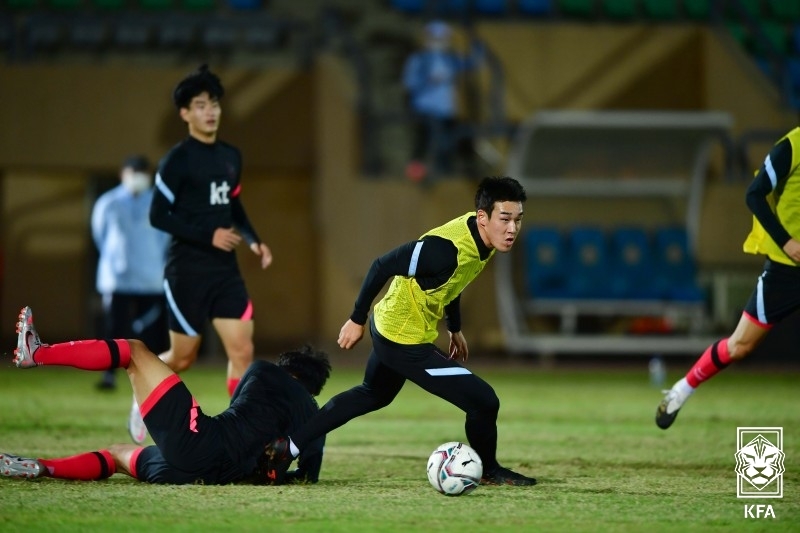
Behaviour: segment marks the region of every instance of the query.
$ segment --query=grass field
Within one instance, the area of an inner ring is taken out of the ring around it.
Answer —
[[[800,531],[800,390],[797,372],[771,372],[732,367],[698,390],[669,431],[658,430],[652,420],[661,393],[648,384],[646,369],[541,369],[533,365],[491,366],[483,362],[474,369],[494,386],[502,402],[499,423],[499,459],[504,465],[539,478],[539,485],[530,488],[482,487],[464,497],[450,498],[437,494],[426,481],[425,467],[428,454],[441,442],[463,439],[463,416],[458,410],[408,384],[392,406],[349,423],[329,435],[322,478],[318,485],[275,487],[229,486],[151,486],[117,474],[103,482],[66,482],[50,479],[27,481],[0,478],[0,531],[317,531],[321,532],[552,531]],[[129,385],[123,380],[119,391],[104,394],[92,388],[99,375],[61,367],[19,370],[4,362],[0,368],[0,450],[38,457],[63,456],[128,441],[125,425],[130,400]],[[783,426],[785,462],[783,499],[737,500],[735,462],[737,426]],[[201,366],[182,376],[206,412],[213,414],[227,406],[222,367]],[[336,367],[321,401],[361,380],[359,366]],[[771,504],[775,518],[745,518],[745,505]],[[672,365],[670,383],[686,368]]]

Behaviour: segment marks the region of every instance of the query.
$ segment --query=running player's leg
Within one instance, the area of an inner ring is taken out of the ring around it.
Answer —
[[[227,370],[227,379],[228,393],[232,394],[245,372],[253,361],[254,353],[253,337],[254,325],[252,320],[245,320],[226,318],[216,318],[212,322],[219,336],[225,350],[228,359]]]
[[[497,485],[531,486],[536,484],[536,479],[520,474],[500,465],[497,458],[497,420],[500,403],[495,391],[487,382],[480,378],[432,344],[409,346],[399,346],[373,336],[376,350],[381,356],[381,360],[395,371],[427,391],[449,402],[465,412],[465,431],[468,442],[480,456],[483,463],[483,472],[482,483]]]
[[[169,330],[170,348],[166,351],[160,354],[159,358],[169,366],[174,372],[179,373],[189,369],[197,359],[202,339],[201,334],[191,336],[180,332]]]
[[[331,398],[301,429],[290,436],[297,450],[296,456],[303,447],[317,438],[343,425],[354,418],[380,409],[389,405],[400,391],[405,382],[405,378],[384,364],[383,364],[373,348],[368,360],[362,384],[358,385]]]
[[[209,285],[206,278],[199,276],[168,276],[164,282],[165,297],[167,304],[167,315],[170,343],[170,348],[158,356],[171,368],[178,373],[191,367],[197,358],[202,339],[201,333],[209,312]]]
[[[212,280],[211,294],[213,294],[209,315],[225,349],[228,360],[227,385],[228,390],[231,395],[244,373],[253,361],[254,348],[253,343],[254,319],[254,309],[242,278],[238,276],[227,276],[218,280]]]
[[[268,460],[265,476],[274,484],[282,484],[287,470],[291,463],[309,443],[359,416],[385,407],[396,397],[405,382],[405,378],[382,363],[373,349],[368,360],[363,383],[333,397],[301,428],[289,436],[276,438],[265,446],[265,456]]]
[[[497,427],[496,423],[499,410],[499,399],[490,385],[432,344],[405,346],[394,345],[376,337],[374,343],[382,361],[398,373],[427,391],[449,402],[466,413],[465,430],[468,441],[481,457],[485,468],[491,470],[498,465],[496,457],[497,439]]]
[[[672,425],[681,408],[699,385],[710,379],[733,362],[743,359],[752,353],[767,335],[773,326],[797,310],[800,305],[800,269],[768,261],[763,272],[759,277],[757,284],[749,299],[734,331],[729,337],[720,340],[708,347],[683,378],[674,384],[665,394],[657,408],[655,420],[659,428],[666,429]]]

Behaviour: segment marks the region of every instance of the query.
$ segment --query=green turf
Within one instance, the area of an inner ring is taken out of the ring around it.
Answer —
[[[733,367],[698,390],[669,432],[657,429],[652,417],[661,393],[648,384],[646,370],[547,370],[522,366],[499,368],[481,365],[477,372],[494,386],[501,400],[498,459],[507,466],[540,479],[533,488],[481,487],[465,497],[442,497],[430,487],[424,474],[428,454],[441,442],[464,439],[462,413],[409,384],[390,407],[351,422],[329,435],[321,483],[313,486],[265,487],[150,486],[120,475],[103,482],[67,482],[49,479],[30,481],[0,479],[0,531],[317,531],[321,532],[496,531],[800,531],[800,390],[797,372],[766,373]],[[112,394],[92,389],[99,375],[70,369],[44,368],[22,371],[5,364],[0,369],[0,450],[41,457],[66,455],[127,441],[125,425],[131,395],[126,381]],[[785,471],[783,499],[736,499],[736,426],[783,426]],[[207,413],[225,408],[223,368],[197,367],[182,376]],[[321,400],[360,381],[361,369],[336,368]],[[744,518],[744,505],[771,504],[776,518]]]

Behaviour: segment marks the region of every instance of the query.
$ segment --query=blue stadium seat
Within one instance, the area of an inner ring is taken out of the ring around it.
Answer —
[[[640,227],[621,227],[612,231],[610,238],[610,248],[612,268],[610,291],[614,297],[626,299],[660,299],[659,289],[652,283],[653,253],[650,237],[645,229]]]
[[[390,4],[392,8],[405,13],[412,14],[418,14],[422,13],[425,8],[425,0],[391,0]]]
[[[581,226],[571,229],[569,236],[567,262],[568,277],[567,282],[567,292],[571,298],[606,298],[613,297],[610,287],[610,271],[608,245],[604,231],[600,227],[586,226]]]
[[[670,300],[695,302],[704,300],[703,291],[697,286],[695,259],[690,252],[688,244],[688,237],[685,229],[681,227],[669,227],[656,230],[655,235],[656,268],[655,283],[665,298]]]
[[[553,0],[518,0],[517,6],[520,13],[524,15],[539,17],[549,17],[553,15],[555,10],[554,9]]]
[[[496,16],[501,16],[506,14],[508,10],[508,0],[473,0],[475,12],[481,15]]]
[[[263,5],[262,0],[226,0],[227,6],[233,10],[242,11],[253,10],[257,10],[261,9]]]
[[[534,227],[526,230],[523,237],[526,287],[529,297],[536,298],[558,298],[566,296],[565,288],[566,276],[566,253],[563,235],[558,229],[546,227]]]

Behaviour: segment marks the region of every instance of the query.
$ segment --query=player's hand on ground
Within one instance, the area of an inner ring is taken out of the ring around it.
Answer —
[[[461,331],[457,332],[450,332],[449,354],[450,358],[459,361],[466,361],[468,358],[468,345]]]
[[[337,342],[340,347],[344,349],[349,349],[356,345],[361,339],[363,337],[365,326],[356,323],[351,320],[348,320],[341,328]]]
[[[798,241],[792,238],[782,247],[787,256],[797,263],[800,263],[800,241]]]
[[[260,256],[261,262],[261,268],[265,269],[271,265],[272,261],[272,253],[270,249],[266,244],[262,243],[254,243],[250,245],[251,250],[257,255]]]
[[[242,237],[235,232],[233,228],[217,228],[214,233],[212,240],[212,245],[216,248],[226,251],[232,251],[241,242]]]

